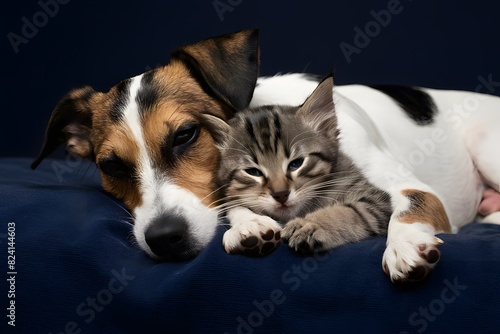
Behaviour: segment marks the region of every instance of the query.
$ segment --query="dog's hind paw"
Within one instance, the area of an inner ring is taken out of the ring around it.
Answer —
[[[249,256],[264,256],[272,252],[281,242],[281,227],[276,221],[269,217],[256,214],[250,211],[242,211],[240,215],[234,213],[230,216],[231,228],[224,233],[223,240],[223,246],[227,253],[232,254],[243,254]]]

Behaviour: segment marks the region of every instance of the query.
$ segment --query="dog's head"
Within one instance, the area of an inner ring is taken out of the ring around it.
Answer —
[[[217,212],[211,208],[218,197],[215,180],[219,162],[219,154],[215,144],[217,134],[205,120],[207,115],[226,120],[237,110],[247,107],[253,94],[258,74],[259,54],[257,30],[245,30],[240,32],[210,39],[175,50],[168,64],[132,78],[121,81],[106,93],[96,92],[90,86],[70,91],[57,105],[50,118],[41,152],[31,166],[35,168],[63,142],[69,153],[95,162],[100,170],[103,188],[108,192],[125,203],[132,213],[135,221],[134,234],[139,246],[154,258],[165,260],[182,260],[196,255],[213,237],[218,221]]]

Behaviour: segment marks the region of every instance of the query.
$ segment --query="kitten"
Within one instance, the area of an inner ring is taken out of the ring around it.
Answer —
[[[302,106],[264,106],[239,112],[225,125],[217,121],[220,135],[218,146],[221,152],[221,159],[218,180],[224,194],[225,204],[219,207],[226,212],[232,226],[250,218],[256,225],[261,224],[265,228],[255,229],[247,226],[248,233],[241,233],[241,228],[236,230],[240,235],[225,235],[223,240],[227,252],[234,253],[245,251],[252,255],[263,255],[273,250],[278,242],[280,225],[273,225],[270,221],[276,221],[284,226],[281,236],[295,250],[304,253],[326,250],[350,242],[355,242],[373,235],[385,235],[392,210],[389,195],[370,183],[339,148],[339,134],[332,95],[333,79],[329,77],[323,80]],[[235,232],[230,229],[226,234]]]

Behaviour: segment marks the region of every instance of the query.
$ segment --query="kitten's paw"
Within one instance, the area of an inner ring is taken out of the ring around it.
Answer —
[[[421,231],[422,224],[414,223],[416,224],[407,224],[395,234],[393,233],[388,239],[387,246],[383,256],[382,264],[384,272],[390,277],[391,281],[397,283],[416,282],[424,279],[439,261],[440,255],[438,247],[444,242],[427,231]]]
[[[328,242],[328,232],[323,229],[321,225],[306,218],[297,218],[288,222],[285,226],[282,233],[282,239],[288,243],[289,247],[302,254],[309,254],[315,252],[325,250],[332,247],[326,247]]]
[[[269,217],[255,214],[244,214],[238,218],[238,222],[232,222],[232,227],[224,233],[223,240],[223,245],[227,253],[234,254],[243,254],[249,256],[262,256],[267,255],[280,245],[281,239],[281,227],[276,221]]]

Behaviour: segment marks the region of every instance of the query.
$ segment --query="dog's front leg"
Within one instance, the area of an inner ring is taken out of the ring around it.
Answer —
[[[226,231],[223,237],[223,245],[227,253],[235,254],[241,253],[250,256],[261,256],[266,255],[273,251],[281,242],[281,226],[274,220],[267,216],[259,215],[244,207],[236,207],[229,210],[227,214],[227,218],[230,224],[230,229]]]
[[[444,242],[434,235],[439,232],[451,232],[451,227],[444,206],[435,194],[428,189],[424,190],[417,186],[418,187],[393,189],[391,192],[394,211],[389,222],[387,244],[382,261],[384,272],[390,277],[393,282],[408,282],[422,280],[436,264],[441,256],[437,247]]]

